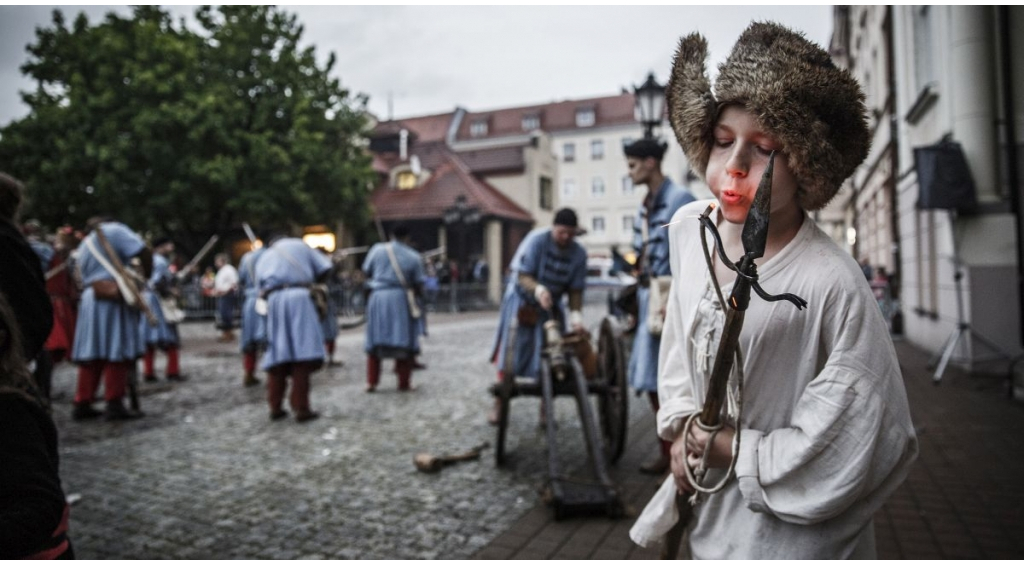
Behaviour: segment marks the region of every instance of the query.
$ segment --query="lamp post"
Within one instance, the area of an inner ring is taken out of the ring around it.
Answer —
[[[650,72],[645,82],[640,87],[634,86],[635,102],[635,117],[644,126],[644,139],[653,139],[653,128],[661,123],[665,105],[665,86],[657,83],[652,72]]]
[[[481,213],[479,208],[467,205],[467,198],[463,193],[456,197],[453,205],[444,210],[443,219],[446,227],[456,229],[459,234],[458,262],[460,266],[459,271],[461,275],[467,260],[466,245],[467,233],[470,226],[479,222],[481,218]],[[457,300],[457,287],[458,283],[456,277],[451,277],[451,304],[450,309],[453,313],[458,311]]]

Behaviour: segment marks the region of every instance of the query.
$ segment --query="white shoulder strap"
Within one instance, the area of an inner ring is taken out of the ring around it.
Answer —
[[[386,247],[391,264],[400,284],[405,288],[408,289],[408,284],[400,268],[393,249],[394,243],[388,243]]]

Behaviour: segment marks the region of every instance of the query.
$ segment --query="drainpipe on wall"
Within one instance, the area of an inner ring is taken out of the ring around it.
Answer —
[[[893,300],[900,303],[902,282],[902,261],[900,241],[900,216],[898,192],[898,179],[901,169],[899,163],[899,140],[898,121],[896,103],[896,82],[894,34],[894,11],[891,5],[886,7],[885,22],[883,32],[886,36],[886,51],[888,82],[891,88],[887,94],[887,105],[889,113],[890,142],[889,155],[891,166],[889,177],[887,181],[890,212],[890,225],[893,240],[891,249],[893,273],[890,277],[890,291]],[[902,333],[902,323],[900,323],[899,332]]]
[[[1009,6],[999,6],[996,11],[1000,26],[1000,40],[999,45],[1003,78],[1002,82],[1003,90],[1002,94],[1004,107],[1006,142],[1006,152],[1009,198],[1015,219],[1016,231],[1018,301],[1020,308],[1018,313],[1021,324],[1021,344],[1024,345],[1024,245],[1022,245],[1022,216],[1017,141],[1015,129],[1016,116],[1014,110],[1013,85],[1013,74],[1010,21],[1011,15]]]

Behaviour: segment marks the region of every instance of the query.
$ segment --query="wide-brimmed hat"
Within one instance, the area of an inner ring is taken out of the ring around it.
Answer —
[[[587,230],[578,225],[578,217],[574,210],[568,207],[559,209],[554,215],[553,225],[559,225],[574,228],[577,236],[586,234]]]
[[[713,92],[706,70],[707,40],[696,32],[682,38],[675,56],[666,94],[670,123],[694,170],[704,177],[713,141],[713,132],[720,110],[727,105],[739,104],[750,112],[760,128],[778,140],[798,183],[797,201],[806,210],[819,210],[832,199],[844,181],[866,157],[870,146],[863,92],[849,71],[835,66],[827,52],[798,33],[775,23],[755,22],[743,32],[726,61],[720,65]]]
[[[641,138],[623,147],[624,153],[627,157],[644,158],[650,157],[661,161],[667,148],[667,142],[646,138]]]

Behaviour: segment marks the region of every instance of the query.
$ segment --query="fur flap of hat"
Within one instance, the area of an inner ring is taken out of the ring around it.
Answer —
[[[798,201],[805,210],[821,209],[833,198],[843,182],[867,156],[870,143],[863,94],[857,82],[847,70],[836,68],[827,52],[800,34],[775,23],[755,22],[742,33],[726,62],[720,65],[713,96],[710,92],[704,62],[707,56],[706,41],[695,33],[683,39],[676,57],[667,97],[670,120],[682,147],[698,172],[703,176],[706,170],[718,108],[731,104],[743,105],[754,117],[760,128],[777,139],[799,184]]]
[[[670,123],[683,150],[689,159],[693,168],[703,177],[705,173],[710,152],[713,129],[717,114],[717,102],[712,94],[710,82],[707,76],[705,62],[708,55],[707,40],[697,33],[693,33],[681,40],[674,58],[673,68],[666,89],[666,99]]]

